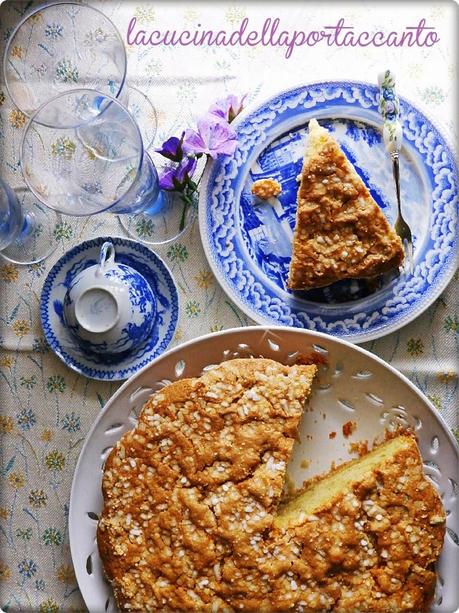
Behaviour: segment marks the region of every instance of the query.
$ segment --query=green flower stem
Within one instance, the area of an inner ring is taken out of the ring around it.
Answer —
[[[194,206],[193,197],[197,192],[203,176],[203,171],[197,181],[198,182],[194,182],[191,177],[187,176],[186,179],[186,183],[179,189],[175,190],[175,193],[179,193],[182,200],[184,204],[183,208],[180,222],[179,227],[179,231],[183,231],[185,224],[185,219],[188,206]],[[196,157],[199,158],[204,154],[197,154]],[[206,161],[208,160],[209,156],[206,156]]]
[[[182,212],[182,214],[179,226],[179,231],[183,231],[185,224],[185,219],[186,213],[188,206],[192,206],[193,204],[192,200],[191,199],[187,194],[183,193],[182,192],[181,197],[181,198],[184,204]]]

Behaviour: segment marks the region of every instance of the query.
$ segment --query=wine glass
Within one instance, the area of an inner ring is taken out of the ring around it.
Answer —
[[[118,30],[108,17],[93,7],[75,2],[59,2],[36,8],[22,19],[12,33],[7,43],[3,61],[6,87],[16,105],[28,118],[46,101],[65,91],[84,88],[97,90],[119,99],[137,120],[147,149],[153,142],[157,125],[156,111],[148,98],[138,90],[126,84],[127,59],[124,43]]]
[[[57,227],[61,220],[60,215],[48,210],[26,189],[22,188],[14,190],[0,178],[0,254],[4,259],[17,264],[32,264],[40,262],[50,255],[56,248],[58,244]]]
[[[118,214],[124,227],[129,228],[129,222],[122,219],[141,214],[153,227],[167,214],[168,194],[160,190],[157,172],[152,160],[144,148],[139,128],[130,114],[118,100],[106,94],[86,89],[74,89],[60,94],[42,105],[30,119],[25,129],[21,146],[21,164],[25,181],[35,196],[51,209],[70,215],[91,215],[104,211]],[[191,206],[185,220],[187,227],[195,214]],[[156,243],[154,232],[151,236],[141,242]],[[182,229],[177,227],[173,239]]]

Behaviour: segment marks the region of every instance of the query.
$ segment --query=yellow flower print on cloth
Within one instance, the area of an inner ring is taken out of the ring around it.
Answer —
[[[12,57],[19,58],[17,59],[22,59],[23,55],[23,50],[22,46],[18,45],[16,45],[12,47],[11,53]]]
[[[27,120],[27,119],[26,115],[19,110],[17,109],[13,109],[9,114],[9,121],[12,126],[17,129],[23,128],[25,124]]]
[[[12,328],[16,335],[20,338],[21,338],[27,335],[31,330],[31,326],[29,321],[24,319],[19,319],[14,321]]]
[[[206,289],[213,285],[214,281],[214,277],[212,273],[208,270],[201,270],[195,277],[196,282],[199,288]]]
[[[3,356],[1,357],[0,358],[0,367],[5,368],[11,369],[12,366],[14,362],[12,358],[9,356]]]
[[[7,264],[0,266],[0,279],[6,282],[10,283],[14,282],[18,280],[18,267],[11,263],[12,264]]]
[[[76,150],[76,144],[72,140],[67,137],[59,137],[55,142],[51,144],[51,149],[53,156],[58,157],[65,160],[71,160]]]
[[[423,354],[424,352],[424,345],[421,339],[420,338],[414,339],[415,338],[410,338],[407,343],[407,352],[412,356],[419,356]]]
[[[45,442],[50,442],[53,438],[54,434],[52,430],[48,429],[44,429],[41,435],[40,434],[40,439]]]
[[[10,433],[12,432],[14,428],[14,424],[13,420],[10,416],[6,416],[0,415],[0,433],[4,434],[6,433]]]
[[[457,378],[457,374],[456,373],[452,371],[447,371],[449,372],[440,373],[437,375],[437,379],[442,383],[447,384],[453,381]]]
[[[155,20],[155,11],[153,7],[136,6],[134,15],[140,23],[153,23]]]
[[[245,9],[237,6],[230,6],[226,12],[226,21],[231,24],[234,25],[238,24],[246,17],[246,13]]]
[[[19,472],[12,472],[8,477],[8,481],[13,488],[16,489],[20,489],[24,487],[25,483],[25,478],[23,474]]]
[[[10,514],[10,511],[5,507],[0,507],[0,520],[5,520],[5,521],[9,518]]]
[[[46,455],[45,460],[46,465],[49,470],[60,471],[65,467],[65,458],[63,454],[57,450],[54,450]]]
[[[57,570],[57,577],[60,582],[68,584],[71,583],[75,583],[76,580],[75,575],[73,568],[69,565],[61,565]]]
[[[56,601],[54,599],[50,598],[40,604],[39,609],[39,613],[58,613],[60,608]]]
[[[11,576],[11,570],[7,565],[2,562],[0,562],[0,581],[7,581]]]

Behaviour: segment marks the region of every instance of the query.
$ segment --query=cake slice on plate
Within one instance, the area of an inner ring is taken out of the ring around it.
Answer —
[[[280,510],[274,520],[274,526],[284,536],[276,538],[279,552],[289,549],[278,544],[285,541],[298,543],[301,553],[291,567],[300,575],[296,582],[306,587],[302,600],[307,602],[306,611],[319,609],[343,612],[407,611],[419,613],[428,610],[434,596],[436,581],[435,564],[442,548],[445,531],[445,514],[440,497],[433,486],[424,476],[422,461],[414,436],[400,435],[378,446],[362,457],[340,466],[323,477],[313,480],[303,492]],[[285,594],[280,593],[277,597],[285,599]]]
[[[297,199],[297,212],[293,243],[293,251],[287,287],[294,290],[308,289],[327,285],[343,279],[372,277],[401,266],[404,257],[402,242],[389,223],[367,188],[331,134],[314,119],[309,122],[309,133]]]

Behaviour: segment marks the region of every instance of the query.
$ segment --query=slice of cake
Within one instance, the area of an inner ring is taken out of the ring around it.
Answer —
[[[325,286],[343,279],[372,277],[400,266],[404,259],[403,243],[390,225],[365,185],[331,134],[313,118],[309,123],[309,132],[297,200],[296,226],[294,233],[292,258],[289,271],[288,288],[296,290]]]
[[[279,541],[286,542],[283,550],[288,551],[290,541],[298,542],[301,552],[292,566],[297,568],[298,577],[294,580],[306,588],[302,598],[311,610],[317,610],[321,601],[325,610],[348,611],[406,611],[419,612],[428,610],[434,595],[436,580],[434,565],[441,551],[445,532],[445,515],[439,495],[423,473],[422,461],[414,436],[402,435],[388,441],[362,457],[342,465],[325,476],[311,482],[303,493],[280,510],[273,523],[280,532]],[[286,596],[280,593],[277,601]]]

